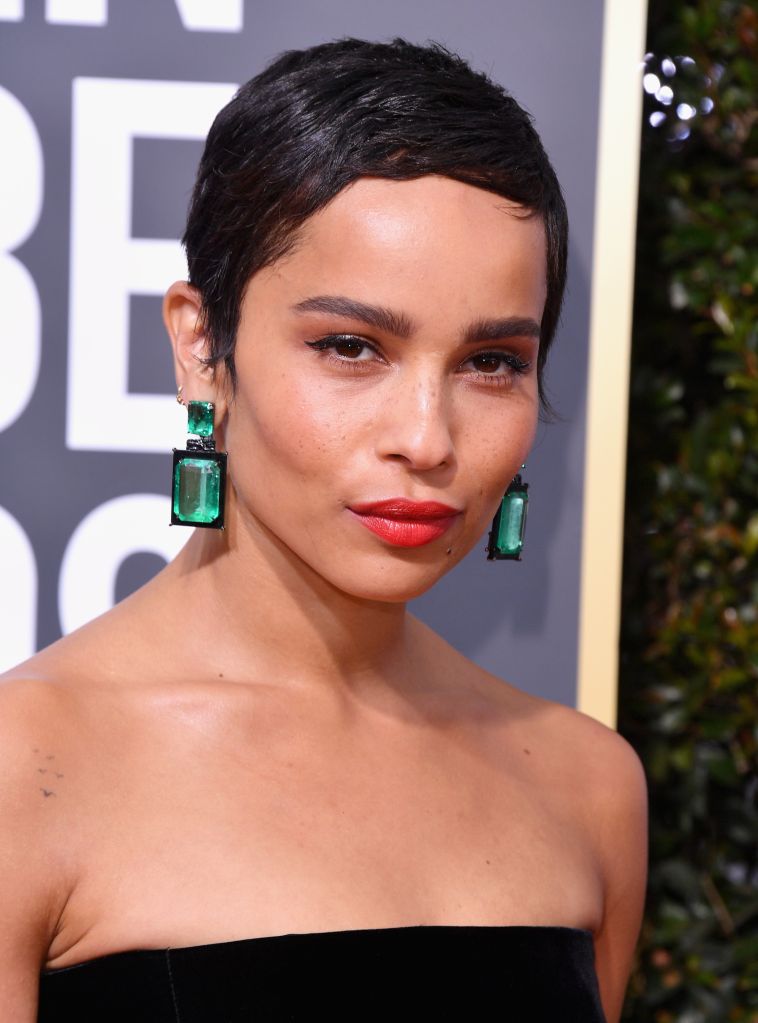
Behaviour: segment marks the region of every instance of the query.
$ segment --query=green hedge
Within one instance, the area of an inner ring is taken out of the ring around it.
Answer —
[[[645,919],[622,1018],[647,1023],[758,1023],[758,102],[758,6],[726,0],[650,0],[646,69],[673,91],[644,96],[630,402],[618,729],[638,750],[646,767],[650,796],[650,874]]]

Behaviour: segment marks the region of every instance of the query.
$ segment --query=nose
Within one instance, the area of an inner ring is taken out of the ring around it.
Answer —
[[[384,459],[400,459],[406,461],[410,467],[422,471],[450,465],[454,457],[454,444],[452,435],[450,397],[440,380],[428,368],[414,373],[401,374],[393,381],[377,419],[377,454]]]

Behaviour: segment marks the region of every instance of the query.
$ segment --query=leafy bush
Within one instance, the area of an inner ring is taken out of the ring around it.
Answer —
[[[758,187],[758,7],[732,0],[650,0],[642,139],[630,405],[618,727],[644,759],[650,791],[650,876],[645,917],[622,1019],[651,1023],[758,1023]]]

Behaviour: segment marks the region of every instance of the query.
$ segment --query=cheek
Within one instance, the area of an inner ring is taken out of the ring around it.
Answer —
[[[236,449],[245,462],[245,476],[266,479],[271,486],[302,485],[304,481],[318,479],[323,483],[325,477],[339,474],[355,445],[355,434],[360,429],[354,413],[325,388],[319,387],[312,377],[296,377],[283,373],[241,385],[229,432],[230,460]]]
[[[492,507],[498,503],[514,476],[521,471],[522,463],[527,462],[537,431],[538,411],[536,395],[532,401],[525,395],[523,400],[509,405],[505,403],[501,409],[493,409],[489,415],[481,411],[478,416],[469,415],[470,428],[465,447],[467,464],[461,468],[471,482],[472,493],[476,492],[478,500],[482,502],[482,515],[484,520],[492,511]]]

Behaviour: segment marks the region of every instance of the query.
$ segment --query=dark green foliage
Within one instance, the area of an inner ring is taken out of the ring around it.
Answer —
[[[644,105],[630,407],[620,685],[619,730],[637,748],[646,767],[650,794],[650,878],[645,919],[622,1019],[652,1023],[758,1023],[758,101],[758,5],[730,0],[649,0],[648,65],[675,94],[669,106],[647,94]],[[677,72],[668,78],[659,71],[664,56],[673,60]],[[685,120],[674,113],[680,102],[698,111]],[[668,116],[655,128],[648,119],[655,110]]]

